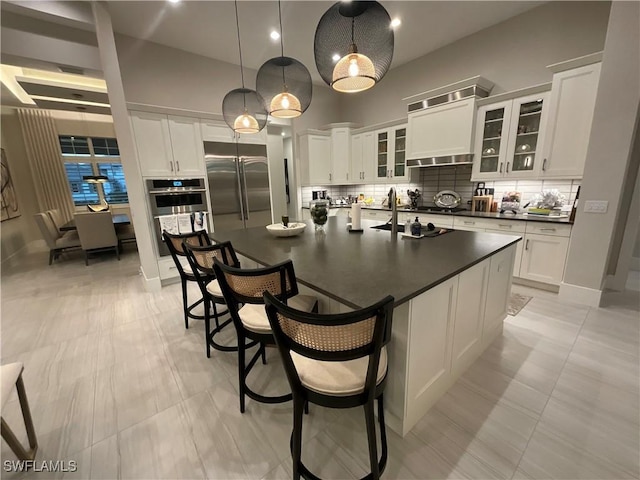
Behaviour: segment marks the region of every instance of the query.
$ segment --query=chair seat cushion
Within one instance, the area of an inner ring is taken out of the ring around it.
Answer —
[[[243,325],[246,329],[256,333],[267,334],[272,333],[266,312],[264,304],[245,304],[238,312]],[[316,297],[307,295],[297,295],[288,299],[288,305],[295,309],[310,312],[317,301]]]
[[[220,287],[219,283],[217,279],[214,279],[208,283],[206,288],[209,294],[213,296],[223,298],[223,294]]]
[[[56,239],[55,244],[56,242],[56,248],[60,248],[79,247],[81,244],[79,236],[77,231],[70,231],[65,233],[60,237]]]
[[[189,276],[194,276],[193,271],[190,264],[186,262],[180,264],[185,274]]]
[[[302,384],[307,388],[321,394],[339,396],[346,396],[361,393],[364,388],[369,358],[368,356],[353,360],[339,362],[314,360],[291,351],[291,357]],[[385,377],[387,370],[387,356],[386,347],[382,347],[377,375],[376,384],[380,383]]]
[[[23,364],[19,362],[3,365],[2,364],[0,371],[1,387],[1,396],[0,409],[4,408],[9,397],[15,387],[18,378],[23,370]]]

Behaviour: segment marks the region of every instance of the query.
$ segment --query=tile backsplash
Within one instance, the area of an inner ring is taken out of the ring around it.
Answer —
[[[471,165],[461,165],[459,166],[423,168],[412,169],[411,181],[407,183],[384,183],[353,185],[333,185],[306,187],[302,187],[302,204],[306,206],[312,199],[312,191],[317,190],[327,190],[327,195],[333,199],[355,195],[362,193],[366,198],[373,197],[376,204],[380,205],[387,195],[391,186],[395,187],[402,201],[408,203],[407,190],[413,190],[418,189],[422,195],[418,202],[422,205],[432,204],[435,194],[443,190],[455,190],[462,198],[462,206],[466,206],[471,199],[477,182],[471,182]],[[505,192],[514,191],[521,192],[523,205],[530,201],[534,195],[540,193],[544,190],[556,189],[566,198],[565,203],[572,204],[581,180],[501,180],[499,181],[485,181],[485,188],[495,188],[494,199],[499,202]]]

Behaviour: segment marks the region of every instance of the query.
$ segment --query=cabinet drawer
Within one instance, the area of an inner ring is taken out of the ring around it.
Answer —
[[[556,236],[569,237],[571,232],[571,225],[562,224],[558,224],[538,222],[528,222],[526,226],[526,231],[528,234],[530,233],[546,235],[552,235]]]
[[[429,223],[433,223],[436,227],[445,228],[453,228],[453,218],[451,215],[435,214],[419,214],[418,217],[421,224],[425,226]],[[415,220],[416,215],[410,214],[412,222]],[[400,223],[404,223],[401,220]]]
[[[526,222],[520,221],[507,220],[484,218],[474,217],[454,216],[454,229],[459,226],[461,229],[468,228],[477,228],[488,229],[498,231],[502,231],[506,233],[512,233],[516,234],[525,232]]]
[[[385,221],[391,218],[391,211],[376,210],[366,209],[362,209],[362,218],[366,219],[377,220],[383,220]]]

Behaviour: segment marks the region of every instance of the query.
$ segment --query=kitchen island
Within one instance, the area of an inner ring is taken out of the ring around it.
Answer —
[[[315,232],[313,224],[309,220],[306,230],[297,237],[273,238],[264,227],[230,231],[217,231],[210,236],[216,241],[231,241],[237,252],[260,265],[271,265],[289,259],[293,261],[299,283],[311,290],[320,298],[322,312],[346,311],[370,305],[387,295],[395,296],[395,306],[391,342],[389,346],[389,377],[386,391],[387,426],[404,436],[437,400],[501,332],[509,300],[516,244],[521,237],[499,234],[453,231],[431,238],[416,239],[391,236],[391,232],[371,229],[377,222],[363,220],[363,233],[348,233],[345,218],[330,216],[323,233]]]

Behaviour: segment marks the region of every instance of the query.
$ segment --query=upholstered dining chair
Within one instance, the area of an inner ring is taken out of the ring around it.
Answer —
[[[371,472],[363,478],[378,479],[384,470],[387,459],[387,442],[384,418],[383,392],[387,378],[388,364],[386,346],[390,339],[394,297],[388,296],[372,306],[348,313],[323,315],[298,310],[282,302],[269,292],[265,292],[266,313],[292,390],[294,410],[291,443],[293,466],[293,478],[317,478],[301,461],[303,411],[308,402],[328,408],[349,408],[362,405],[364,409]],[[374,409],[374,400],[377,400],[381,447],[381,455],[378,459]]]
[[[218,310],[218,305],[225,305],[225,300],[213,268],[213,259],[217,258],[227,265],[240,268],[240,262],[230,242],[224,242],[216,244],[203,246],[196,246],[185,243],[183,245],[189,264],[205,300],[204,305],[206,356],[210,358],[210,350],[212,346],[216,349],[222,351],[237,351],[237,346],[224,345],[216,341],[215,337],[228,325],[232,322],[231,317],[220,323],[220,317],[230,312],[225,306],[222,310]],[[210,321],[213,316],[215,327],[212,331]]]
[[[37,213],[33,216],[49,249],[49,266],[54,260],[58,258],[61,253],[71,250],[76,250],[81,248],[81,244],[77,231],[67,232],[61,236],[47,213]]]
[[[37,439],[22,377],[24,367],[22,363],[17,362],[0,366],[1,396],[0,411],[4,408],[14,388],[16,389],[21,409],[29,443],[29,450],[25,449],[13,432],[6,421],[3,415],[1,419],[1,436],[20,460],[34,460],[38,447]]]
[[[63,232],[60,231],[60,229],[64,224],[65,223],[62,219],[62,217],[59,210],[57,209],[52,209],[45,212],[49,217],[54,225],[57,231],[59,237],[63,236]]]
[[[200,315],[193,313],[193,309],[205,301],[203,296],[191,304],[189,304],[187,290],[187,282],[198,282],[186,258],[186,253],[183,246],[185,244],[197,246],[211,245],[211,242],[206,231],[202,230],[196,232],[181,234],[172,234],[164,230],[162,234],[164,241],[168,248],[180,277],[182,290],[184,319],[185,323],[185,328],[189,329],[189,318],[200,320],[204,320],[204,315]]]
[[[213,268],[237,333],[238,357],[238,367],[240,412],[245,413],[245,396],[262,403],[279,403],[291,400],[291,393],[278,396],[266,396],[253,391],[247,384],[247,378],[259,358],[262,357],[262,363],[266,364],[265,346],[276,345],[264,307],[263,292],[268,291],[282,300],[304,311],[317,311],[317,297],[299,294],[293,264],[290,260],[268,267],[252,269],[242,269],[227,265],[215,257]],[[246,363],[246,349],[256,343],[260,346],[251,359]]]
[[[79,212],[74,215],[75,222],[82,249],[85,254],[85,265],[88,266],[89,254],[103,251],[114,250],[119,261],[120,259],[119,241],[116,234],[111,212],[106,211],[104,212]]]

